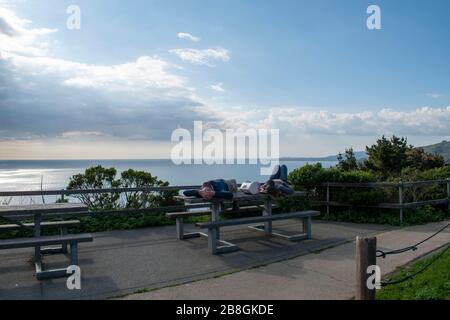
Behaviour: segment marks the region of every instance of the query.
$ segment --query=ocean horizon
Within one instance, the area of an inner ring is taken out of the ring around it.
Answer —
[[[205,181],[218,178],[235,179],[240,182],[247,181],[266,181],[268,177],[260,175],[261,164],[208,165],[204,164],[196,165],[175,165],[170,159],[150,159],[144,160],[134,159],[126,160],[0,160],[0,191],[58,190],[66,188],[72,176],[83,172],[86,168],[99,165],[116,168],[118,177],[122,171],[132,169],[146,171],[162,180],[168,181],[172,185],[198,185]],[[290,171],[310,163],[320,162],[325,167],[331,167],[337,164],[337,161],[310,161],[291,160],[279,162],[286,165]]]

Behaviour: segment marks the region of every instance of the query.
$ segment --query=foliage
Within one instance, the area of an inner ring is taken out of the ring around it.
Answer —
[[[390,139],[388,139],[383,135],[382,138],[377,140],[376,144],[366,147],[366,151],[368,155],[368,158],[363,165],[369,170],[382,177],[394,176],[400,173],[402,169],[406,167],[407,160],[406,151],[411,148],[407,144],[407,139],[394,136]]]
[[[350,148],[345,150],[345,154],[344,155],[340,153],[339,153],[337,157],[338,163],[337,167],[341,170],[344,171],[350,171],[357,170],[358,168],[358,164],[353,148]]]
[[[406,139],[393,137],[390,141],[383,137],[377,144],[367,150],[371,154],[365,165],[355,170],[349,170],[348,166],[341,163],[346,160],[341,157],[341,162],[336,167],[328,169],[323,168],[321,164],[310,164],[292,171],[289,175],[289,181],[296,190],[306,190],[308,194],[308,199],[311,208],[315,203],[317,209],[324,209],[316,202],[326,200],[326,187],[320,185],[327,182],[350,183],[393,182],[431,180],[444,180],[450,178],[450,166],[442,166],[442,162],[418,149],[413,149],[407,145]],[[375,223],[399,225],[398,215],[394,213],[392,209],[369,208],[368,206],[389,202],[398,202],[398,188],[386,187],[387,188],[330,187],[330,201],[349,204],[349,207],[333,207],[330,214],[322,214],[321,219],[362,223]],[[405,202],[414,202],[447,198],[446,184],[434,184],[432,185],[421,185],[404,188],[403,198]],[[449,213],[445,205],[436,208],[425,207],[414,210],[404,210],[404,224],[418,224],[445,219],[449,217]],[[404,153],[401,157],[404,161],[397,162],[385,154],[389,150],[395,154],[400,154]],[[379,170],[390,172],[396,171],[402,168],[400,172],[395,174],[380,174]],[[291,204],[296,209],[302,208],[300,204]],[[425,171],[426,167],[434,167]],[[348,152],[350,157],[352,152]]]
[[[120,185],[120,181],[115,179],[117,172],[116,168],[104,168],[101,166],[97,166],[86,169],[84,174],[79,174],[75,175],[71,178],[67,189],[70,190],[104,189],[118,188]],[[107,210],[118,208],[118,201],[121,195],[117,193],[101,193],[99,194],[82,194],[74,195],[74,197],[78,199],[92,210],[98,210],[102,209]]]
[[[424,151],[434,154],[438,154],[442,155],[446,162],[450,164],[450,141],[445,141],[445,140],[441,142],[440,143],[424,147]]]
[[[429,170],[435,168],[443,167],[445,164],[444,158],[440,155],[433,154],[425,152],[423,148],[413,148],[406,151],[406,167],[415,169],[420,170]]]
[[[130,208],[139,209],[149,207],[158,207],[173,204],[172,197],[177,194],[169,191],[157,192],[144,192],[134,191],[125,193],[125,207]],[[160,180],[156,177],[152,176],[151,173],[130,169],[121,173],[120,186],[122,188],[143,188],[166,187],[170,184],[165,181]]]
[[[450,298],[450,250],[446,250],[446,252],[428,268],[414,278],[403,283],[386,287],[377,293],[377,300],[446,300]],[[435,253],[434,255],[420,260],[409,267],[403,268],[404,269],[390,280],[396,280],[405,277],[408,273],[413,274],[417,272],[432,261],[439,253]]]
[[[364,167],[365,169],[374,173],[382,179],[386,179],[390,177],[398,177],[404,169],[409,168],[420,170],[428,170],[441,167],[445,165],[445,161],[442,156],[426,152],[421,148],[415,148],[412,146],[407,144],[407,139],[394,136],[392,138],[388,139],[384,136],[380,139],[374,145],[366,147],[366,150],[368,157],[364,163]]]
[[[333,208],[329,214],[323,211],[319,219],[319,220],[358,223],[366,223],[399,226],[417,225],[440,221],[450,218],[449,213],[443,210],[429,206],[425,206],[417,209],[418,210],[410,209],[404,209],[404,220],[402,225],[397,214],[391,210],[371,208],[357,209],[359,210],[344,208],[346,209]]]
[[[97,166],[86,169],[84,174],[77,174],[72,177],[68,186],[68,190],[112,189],[110,188],[144,188],[167,187],[169,183],[161,180],[147,172],[130,169],[121,173],[121,178],[116,178],[117,172],[115,168],[104,168],[101,166]],[[177,193],[172,191],[164,191],[160,192],[154,191],[143,192],[139,191],[125,192],[123,197],[121,198],[119,193],[78,194],[73,196],[89,207],[92,211],[99,210],[108,210],[129,208],[138,209],[165,206],[174,204],[173,197]]]

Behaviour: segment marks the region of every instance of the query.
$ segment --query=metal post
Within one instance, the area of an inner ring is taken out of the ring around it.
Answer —
[[[271,216],[272,214],[272,198],[269,196],[268,195],[264,203],[263,217],[264,216]],[[266,235],[267,234],[272,234],[272,221],[268,221],[264,223],[265,225],[264,227]]]
[[[211,221],[214,222],[218,222],[220,219],[220,214],[222,207],[221,203],[216,201],[213,201],[211,205],[212,215]],[[220,240],[220,230],[218,227],[215,233],[217,241],[218,240]]]
[[[369,266],[376,265],[376,254],[377,238],[372,238],[356,237],[356,255],[355,259],[356,261],[356,292],[355,296],[356,300],[375,300],[376,289],[369,289],[367,285],[367,281],[370,276],[367,272]]]
[[[34,236],[36,237],[40,237],[41,235],[41,222],[42,218],[41,214],[35,214],[34,217]],[[41,250],[40,246],[36,246],[35,249],[35,263],[40,263],[41,261]]]
[[[184,238],[184,222],[182,217],[177,217],[176,220],[176,228],[177,240],[183,240]]]
[[[403,224],[403,196],[404,186],[402,180],[399,184],[399,196],[400,214],[400,223]]]

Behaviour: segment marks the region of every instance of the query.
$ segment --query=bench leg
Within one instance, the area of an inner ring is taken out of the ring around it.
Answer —
[[[68,245],[66,244],[62,244],[62,252],[63,254],[67,254],[68,252]],[[66,235],[68,234],[68,230],[67,227],[62,227],[60,232],[62,236]]]
[[[264,216],[271,216],[272,214],[272,200],[269,196],[264,203],[263,217]],[[268,235],[272,234],[273,230],[272,225],[272,221],[269,221],[264,223],[264,229],[266,234]]]
[[[212,214],[211,219],[212,222],[218,222],[220,219],[220,214],[222,207],[222,206],[220,203],[214,202],[211,207]],[[216,239],[219,240],[220,240],[220,231],[218,228],[215,232]]]
[[[208,247],[211,253],[213,254],[217,254],[217,241],[218,243],[217,235],[218,229],[214,228],[210,229],[208,229]]]
[[[184,229],[183,218],[181,217],[177,217],[176,220],[176,226],[177,240],[183,240],[184,236]]]
[[[77,265],[78,267],[78,244],[76,243],[71,243],[70,246],[70,251],[71,257],[70,262],[71,260],[71,265]]]
[[[36,214],[34,217],[34,236],[36,237],[40,237],[41,235],[41,221],[42,219],[41,214]],[[42,259],[41,251],[41,247],[40,246],[36,246],[35,249],[35,263],[39,265],[41,265]]]
[[[303,221],[303,233],[306,234],[308,240],[312,239],[312,229],[311,225],[312,223],[312,219],[311,217],[307,217],[302,219]]]

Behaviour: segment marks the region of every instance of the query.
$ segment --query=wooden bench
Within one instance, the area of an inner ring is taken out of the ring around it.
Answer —
[[[71,227],[74,227],[79,226],[80,222],[79,220],[72,220],[68,221],[59,221],[43,222],[40,224],[42,229],[60,229],[62,235],[67,233],[67,229]],[[29,229],[34,229],[35,225],[34,223],[25,223],[21,224],[10,224],[0,225],[0,232],[7,232],[16,231],[20,230],[24,228]]]
[[[176,235],[178,240],[184,240],[197,237],[204,236],[208,236],[200,232],[188,233],[184,233],[184,219],[187,218],[194,217],[211,215],[211,210],[207,210],[202,210],[179,212],[167,213],[166,216],[176,220]],[[264,207],[256,205],[248,206],[232,207],[223,211],[226,213],[246,213],[262,211]],[[276,208],[276,204],[271,207]]]
[[[41,237],[0,240],[0,250],[5,250],[43,246],[50,246],[55,245],[70,246],[70,265],[78,266],[78,243],[85,242],[93,242],[93,237],[89,234],[81,234],[77,235],[47,236]],[[67,268],[47,270],[42,270],[42,261],[41,256],[36,256],[35,261],[36,276],[38,280],[41,280],[51,278],[59,278],[68,276],[67,272]]]
[[[41,222],[40,226],[44,229],[60,229],[60,235],[68,235],[68,228],[75,227],[80,225],[80,220],[71,220],[69,221],[61,221]],[[34,229],[35,225],[34,223],[25,223],[21,224],[12,224],[0,225],[0,233],[5,232],[18,231],[24,229]],[[68,245],[64,245],[60,248],[49,248],[41,249],[41,254],[58,253],[68,253],[67,246]]]
[[[312,217],[321,215],[319,211],[304,211],[300,212],[297,212],[264,216],[234,219],[212,222],[207,222],[197,223],[196,226],[202,229],[208,229],[208,246],[212,254],[217,254],[235,251],[239,249],[236,245],[217,239],[217,233],[219,233],[220,228],[224,227],[240,225],[246,225],[283,220],[298,218],[303,219],[303,232],[302,234],[290,236],[278,233],[269,232],[269,234],[280,236],[292,241],[297,241],[311,239],[312,235],[312,226],[311,228]],[[264,228],[264,225],[251,226],[255,230],[267,232]],[[219,242],[225,244],[221,246],[217,246]]]

